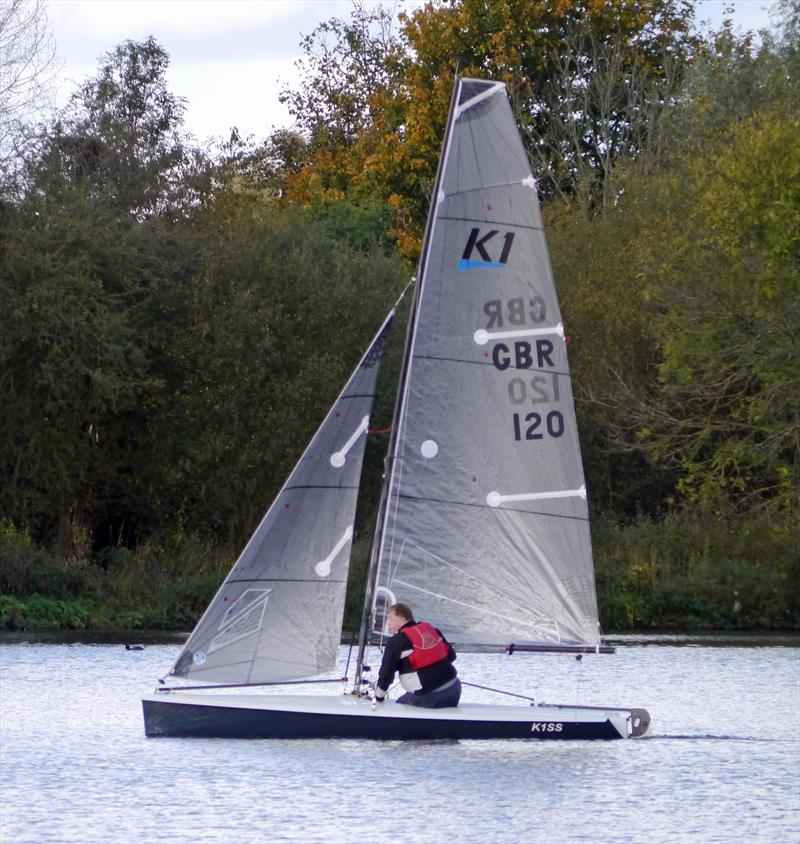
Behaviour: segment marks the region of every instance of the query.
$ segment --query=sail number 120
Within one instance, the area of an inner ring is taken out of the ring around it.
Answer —
[[[545,431],[550,437],[559,438],[564,432],[565,427],[563,415],[558,410],[552,410],[543,418],[541,414],[534,412],[525,414],[523,420],[520,413],[513,413],[514,437],[516,441],[527,440],[539,440],[544,438]]]

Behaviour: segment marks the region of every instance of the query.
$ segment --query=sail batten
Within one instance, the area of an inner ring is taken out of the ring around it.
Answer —
[[[482,502],[450,500],[421,496],[415,496],[403,493],[399,493],[399,497],[410,502],[417,502],[421,504],[442,504],[457,507],[466,507],[484,509],[494,509],[487,501]],[[574,519],[580,521],[589,521],[588,516],[568,515],[547,513],[540,510],[526,510],[519,508],[508,508],[504,507],[503,509],[517,513],[538,517],[549,517],[561,519]],[[539,500],[547,500],[544,498],[539,498]]]
[[[376,566],[371,615],[373,637],[381,638],[386,606],[405,599],[419,614],[461,644],[489,644],[512,641],[533,646],[557,642],[592,646],[600,640],[586,499],[563,324],[553,281],[533,178],[502,83],[458,79],[452,103],[419,274],[419,285],[397,415]]]

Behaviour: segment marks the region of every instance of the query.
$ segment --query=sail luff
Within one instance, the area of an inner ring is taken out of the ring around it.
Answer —
[[[419,307],[424,291],[431,243],[435,229],[441,184],[447,163],[461,84],[461,77],[456,77],[447,120],[440,159],[423,244],[417,288],[415,292],[415,307],[410,319],[411,329],[407,338],[406,355],[403,374],[398,395],[398,405],[393,431],[394,437],[387,488],[387,499],[391,501],[392,488],[398,481],[398,473],[402,473],[402,466],[397,468],[397,453],[400,441],[400,433],[403,429],[407,405],[409,380],[413,363],[414,343],[420,315]],[[378,559],[382,556],[385,546],[386,535],[385,522],[388,517],[388,504],[387,506],[380,536]]]
[[[390,490],[397,450],[398,436],[406,392],[406,385],[410,368],[414,336],[418,317],[418,311],[424,280],[431,237],[435,219],[435,211],[446,160],[447,149],[458,99],[459,77],[456,76],[444,132],[443,144],[438,165],[416,278],[414,293],[410,309],[404,348],[404,356],[398,385],[390,437],[374,535],[371,545],[359,640],[354,687],[356,691],[360,689],[369,630],[373,622],[374,594],[379,562],[382,552]]]
[[[419,319],[419,306],[424,292],[431,245],[435,231],[438,207],[441,199],[441,186],[448,163],[454,124],[465,105],[459,105],[463,78],[457,75],[454,82],[436,178],[429,211],[418,273],[418,283],[415,292],[414,307],[410,316],[403,371],[398,392],[397,406],[393,428],[393,439],[390,445],[390,463],[384,488],[387,492],[387,499],[380,528],[378,548],[371,577],[371,587],[369,595],[370,626],[374,626],[375,606],[375,588],[380,562],[385,552],[386,530],[393,488],[399,483],[404,468],[397,461],[397,451],[400,441],[400,433],[403,429],[407,407],[408,386],[413,360],[414,342]],[[495,93],[501,85],[494,83],[479,95],[480,99]]]

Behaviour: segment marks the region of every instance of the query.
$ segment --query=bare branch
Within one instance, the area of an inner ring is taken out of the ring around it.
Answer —
[[[15,142],[19,138],[22,125],[50,103],[55,80],[56,62],[56,47],[51,26],[47,17],[45,0],[0,0],[0,169],[4,169],[15,153]]]

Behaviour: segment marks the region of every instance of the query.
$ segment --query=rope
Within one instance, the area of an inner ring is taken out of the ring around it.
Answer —
[[[396,309],[405,296],[410,287],[412,287],[416,280],[416,276],[412,276],[394,304],[392,311]],[[381,435],[386,434],[391,432],[392,428],[391,426],[379,429],[372,429],[368,428],[366,432],[369,436]]]
[[[462,685],[484,690],[522,699],[527,700],[533,704],[536,701],[532,697],[511,692],[464,681],[462,680]]]
[[[352,653],[354,645],[356,638],[356,634],[354,630],[351,636],[351,640],[348,653],[347,661],[343,681],[346,689],[347,684],[349,681],[349,667],[351,660]]]

